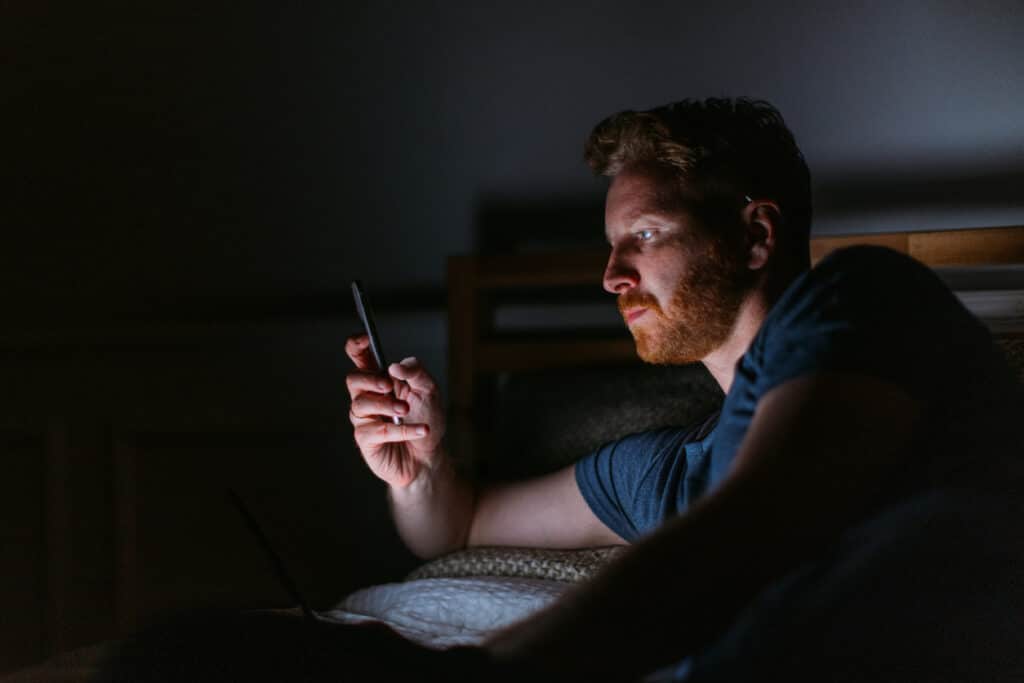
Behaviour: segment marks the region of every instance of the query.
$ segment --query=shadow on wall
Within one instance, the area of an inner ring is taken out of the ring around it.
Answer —
[[[1024,184],[1024,165],[1019,162],[1015,165],[1006,164],[994,167],[964,167],[942,166],[894,171],[886,170],[855,172],[829,178],[815,186],[814,195],[816,206],[822,214],[833,215],[857,213],[866,209],[873,211],[891,209],[957,208],[972,207],[985,209],[996,207],[1020,207],[1024,201],[1020,191]]]
[[[862,169],[823,175],[814,185],[815,234],[985,227],[1000,224],[1024,224],[1024,162],[1016,159],[987,165],[975,164],[936,163],[918,167]],[[484,197],[478,202],[475,220],[475,246],[480,253],[604,246],[604,192],[592,194],[520,199]]]
[[[1016,161],[989,165],[934,164],[927,167],[856,171],[827,177],[814,186],[815,233],[869,232],[881,230],[919,230],[983,227],[1024,223],[1024,162]]]

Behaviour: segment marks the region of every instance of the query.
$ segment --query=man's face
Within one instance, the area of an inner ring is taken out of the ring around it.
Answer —
[[[732,331],[749,279],[744,257],[737,248],[727,249],[720,240],[709,238],[695,216],[684,205],[675,179],[663,171],[647,166],[629,166],[613,179],[606,198],[606,234],[612,249],[604,276],[605,289],[618,295],[619,309],[636,342],[638,354],[646,362],[680,364],[701,360],[721,345]],[[738,226],[720,226],[736,230]]]

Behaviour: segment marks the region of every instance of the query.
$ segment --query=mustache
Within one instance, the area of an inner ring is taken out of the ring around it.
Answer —
[[[619,296],[617,303],[620,313],[624,315],[626,310],[632,308],[641,306],[646,307],[658,313],[662,313],[662,309],[657,300],[653,295],[649,293],[631,290]]]

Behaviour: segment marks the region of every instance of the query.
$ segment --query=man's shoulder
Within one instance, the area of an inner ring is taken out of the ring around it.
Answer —
[[[869,375],[896,383],[917,396],[933,391],[937,367],[950,379],[951,357],[964,360],[956,366],[962,375],[968,372],[966,359],[986,357],[993,343],[984,325],[970,313],[936,273],[915,259],[890,249],[871,246],[857,246],[836,251],[792,283],[770,312],[737,374],[764,392],[788,379],[812,372],[839,372]]]
[[[859,289],[891,288],[895,283],[922,285],[939,290],[944,288],[937,275],[927,266],[906,254],[887,247],[871,245],[857,245],[842,248],[829,253],[801,277],[811,286],[840,287],[855,287]]]
[[[898,318],[908,315],[929,315],[956,305],[956,298],[934,271],[912,257],[889,248],[869,245],[859,245],[836,250],[821,260],[815,267],[798,277],[782,295],[769,316],[769,321],[774,325],[790,326],[853,316],[865,319]]]
[[[705,441],[710,437],[717,425],[721,412],[720,407],[700,419],[686,425],[666,426],[632,433],[607,444],[600,451],[611,449],[620,453],[627,451],[650,456],[679,451],[688,444]]]
[[[809,273],[819,275],[846,275],[855,276],[878,269],[897,275],[908,274],[906,275],[934,274],[927,266],[906,254],[891,248],[877,245],[854,245],[835,250],[823,258]]]

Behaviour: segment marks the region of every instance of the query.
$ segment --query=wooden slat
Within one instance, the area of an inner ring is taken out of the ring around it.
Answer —
[[[449,389],[455,405],[466,406],[472,394],[473,371],[476,355],[475,340],[481,335],[481,322],[478,318],[479,304],[479,288],[476,265],[471,257],[452,257],[448,263],[449,367]]]
[[[483,294],[478,286],[477,265],[472,257],[451,257],[448,263],[448,357],[449,393],[451,400],[449,420],[449,443],[453,457],[459,462],[468,461],[475,450],[475,441],[471,415],[475,397],[475,370],[482,325],[479,316]]]
[[[931,267],[1024,264],[1024,226],[1007,227],[894,233],[870,233],[829,237],[818,237],[811,240],[812,264],[839,248],[856,245],[874,245],[885,246],[909,255]]]
[[[909,253],[909,245],[906,233],[877,233],[873,234],[849,235],[840,236],[812,238],[810,242],[811,262],[815,264],[830,253],[842,248],[859,245],[867,245],[884,246],[905,254]]]
[[[0,572],[0,602],[5,610],[0,625],[0,674],[39,662],[49,654],[47,647],[48,588],[47,563],[47,511],[44,504],[47,485],[47,458],[48,448],[45,429],[39,425],[12,424],[0,416],[0,461],[3,465],[3,477],[0,481],[0,546],[3,550]]]
[[[583,250],[480,256],[475,259],[478,277],[478,286],[485,289],[525,287],[569,286],[585,284],[600,284],[609,250],[596,248]]]
[[[70,583],[71,555],[69,549],[71,544],[69,488],[70,468],[66,426],[61,422],[54,422],[47,428],[46,443],[45,496],[46,550],[46,635],[45,651],[51,655],[67,650],[66,636],[67,620],[66,613]]]
[[[1024,263],[1024,227],[982,229],[919,233],[909,234],[910,253],[913,257],[933,267],[981,265],[999,265]]]
[[[136,467],[137,451],[134,439],[119,433],[113,440],[114,480],[114,526],[116,542],[115,573],[115,617],[119,637],[125,637],[135,632],[138,625],[138,609],[137,496]]]

